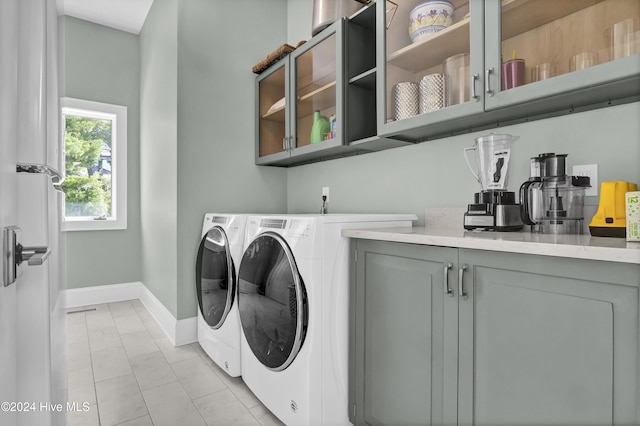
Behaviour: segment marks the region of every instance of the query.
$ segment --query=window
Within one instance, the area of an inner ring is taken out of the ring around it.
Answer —
[[[127,161],[127,107],[69,98],[61,98],[61,106],[65,161],[65,180],[61,187],[65,194],[63,231],[127,229],[126,209]]]

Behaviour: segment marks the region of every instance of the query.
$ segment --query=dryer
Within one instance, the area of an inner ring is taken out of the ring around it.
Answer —
[[[247,221],[245,251],[239,268],[238,291],[238,306],[242,328],[241,349],[243,380],[263,404],[284,423],[290,425],[348,425],[348,354],[349,240],[341,235],[341,229],[349,228],[410,227],[416,215],[318,215],[248,216]]]
[[[207,213],[204,218],[200,243],[196,260],[196,291],[198,302],[197,334],[199,343],[210,358],[223,370],[232,377],[241,376],[240,337],[241,332],[237,306],[237,273],[243,250],[246,215]]]

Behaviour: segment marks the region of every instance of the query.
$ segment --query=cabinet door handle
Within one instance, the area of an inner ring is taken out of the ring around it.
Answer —
[[[490,77],[493,72],[494,69],[492,68],[487,68],[486,71],[486,79],[485,77],[486,85],[486,92],[489,96],[493,96],[493,90],[491,89],[490,80],[491,82]]]
[[[477,100],[479,100],[479,97],[476,91],[476,83],[479,78],[479,74],[475,74],[471,76],[471,98]]]
[[[287,149],[287,137],[283,137],[283,140],[282,145],[283,151],[286,151]]]
[[[464,299],[467,299],[468,295],[464,290],[463,286],[463,282],[464,272],[468,270],[468,265],[464,264],[459,270],[459,296]]]
[[[448,276],[449,270],[453,269],[453,265],[452,263],[448,263],[448,264],[444,266],[444,288],[445,294],[451,297],[455,296],[454,295],[453,290],[449,287],[448,280]]]

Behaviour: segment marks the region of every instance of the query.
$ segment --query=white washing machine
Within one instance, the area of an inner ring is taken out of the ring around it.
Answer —
[[[241,332],[237,304],[237,274],[244,246],[246,215],[207,213],[204,218],[200,243],[196,261],[196,290],[199,308],[197,326],[198,341],[204,350],[215,363],[231,377],[241,376],[240,337]]]
[[[243,380],[262,403],[287,425],[348,425],[348,314],[349,278],[348,239],[341,236],[341,229],[349,228],[409,227],[416,215],[318,215],[248,216],[247,221],[245,251],[240,265],[238,285],[238,306],[242,327],[241,348]]]

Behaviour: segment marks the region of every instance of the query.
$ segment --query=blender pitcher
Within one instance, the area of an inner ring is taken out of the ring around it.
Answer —
[[[476,138],[474,147],[464,148],[464,157],[469,169],[481,186],[481,191],[474,193],[474,202],[469,204],[464,216],[464,229],[471,230],[517,231],[523,226],[520,214],[520,208],[516,201],[515,193],[507,190],[509,164],[513,142],[520,137],[504,134],[492,134]],[[477,174],[473,168],[468,157],[468,151],[475,151],[476,156]]]
[[[520,137],[506,134],[492,134],[476,138],[474,146],[464,149],[464,155],[467,166],[473,175],[480,184],[483,192],[499,190],[503,191],[507,189],[508,179],[508,169],[511,151],[513,144]],[[475,151],[476,154],[477,174],[473,169],[469,160],[468,155],[468,151]]]

